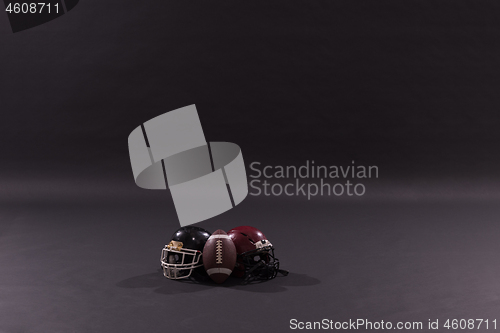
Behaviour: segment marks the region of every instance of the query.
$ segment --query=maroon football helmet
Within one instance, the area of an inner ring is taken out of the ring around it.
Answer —
[[[286,276],[289,272],[279,269],[279,260],[274,255],[274,247],[260,230],[250,226],[241,226],[232,229],[227,233],[232,240],[236,248],[237,256],[237,262],[232,276],[241,277],[245,277],[245,281],[260,280],[268,280],[276,277],[278,271]]]

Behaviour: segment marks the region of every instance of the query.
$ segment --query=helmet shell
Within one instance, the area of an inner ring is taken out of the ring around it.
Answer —
[[[208,231],[200,227],[192,226],[186,226],[179,229],[172,235],[171,240],[183,243],[183,248],[194,250],[202,251],[204,246],[208,239],[212,235]]]
[[[248,226],[240,226],[230,230],[227,234],[229,235],[236,247],[237,254],[242,254],[251,251],[258,249],[255,244],[260,241],[267,240],[266,236],[258,229],[254,227]]]

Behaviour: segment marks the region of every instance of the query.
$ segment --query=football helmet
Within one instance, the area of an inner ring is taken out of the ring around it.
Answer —
[[[272,244],[260,230],[250,226],[241,226],[232,229],[227,233],[232,240],[236,248],[237,256],[237,262],[232,276],[240,277],[244,277],[247,282],[254,280],[267,280],[275,278],[279,272],[284,275],[288,275],[288,271],[279,269],[279,261],[274,255],[274,248]]]
[[[202,275],[204,271],[202,257],[202,253],[204,246],[211,234],[206,230],[202,228],[194,226],[186,226],[179,229],[174,233],[169,244],[165,245],[161,253],[161,266],[163,269],[164,276],[170,279],[177,279],[188,278],[194,272],[200,271]]]

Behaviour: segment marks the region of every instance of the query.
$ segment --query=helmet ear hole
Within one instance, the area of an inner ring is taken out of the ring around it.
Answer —
[[[255,255],[253,258],[253,259],[255,262],[259,262],[261,258],[260,257],[259,255]]]

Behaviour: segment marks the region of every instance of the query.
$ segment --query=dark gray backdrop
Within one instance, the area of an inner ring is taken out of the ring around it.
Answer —
[[[455,318],[494,318],[499,308],[498,184],[499,100],[500,4],[494,1],[361,1],[263,1],[238,3],[226,1],[86,1],[64,16],[38,27],[12,34],[6,15],[0,15],[0,104],[2,119],[0,126],[0,268],[0,332],[158,332],[168,330],[200,331],[215,324],[219,331],[287,331],[290,318],[306,321],[358,319],[401,321]],[[299,166],[309,159],[324,165],[378,165],[380,178],[368,182],[366,195],[360,198],[249,197],[234,210],[199,224],[211,231],[247,224],[261,228],[275,245],[283,267],[291,271],[290,276],[258,285],[242,287],[234,280],[224,286],[188,284],[165,280],[157,270],[160,251],[178,225],[169,191],[147,191],[135,187],[128,158],[127,138],[132,128],[160,114],[195,102],[208,141],[232,141],[241,146],[246,161]]]

